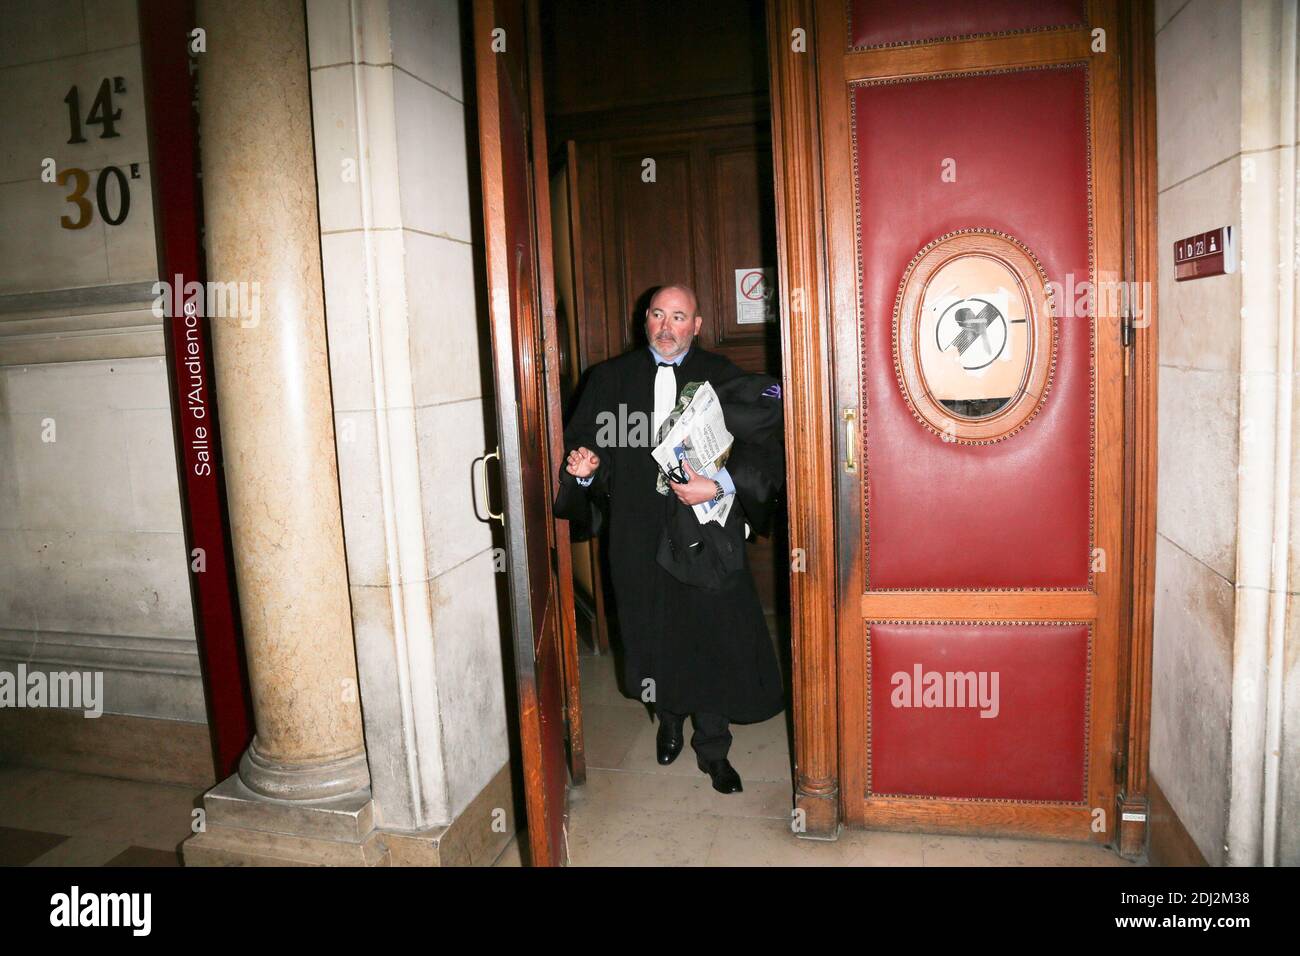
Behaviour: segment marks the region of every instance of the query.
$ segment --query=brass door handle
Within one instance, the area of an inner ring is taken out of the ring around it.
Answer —
[[[495,458],[500,462],[499,447],[491,453],[487,453],[480,457],[475,459],[471,469],[481,461],[484,465],[479,477],[479,486],[487,516],[487,520],[496,520],[504,526],[504,517],[503,513],[492,512],[490,505],[490,494],[487,476],[487,459]],[[475,515],[479,517],[479,507],[478,496],[475,495],[474,505]]]
[[[842,418],[845,424],[845,453],[844,472],[849,473],[856,473],[857,469],[856,460],[856,409],[851,406],[845,406],[842,410]]]

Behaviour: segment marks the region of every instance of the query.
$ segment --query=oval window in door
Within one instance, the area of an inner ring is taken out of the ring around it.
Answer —
[[[970,229],[945,235],[924,247],[911,261],[900,285],[893,323],[894,358],[902,391],[917,421],[945,440],[966,443],[986,443],[1005,439],[1025,425],[1037,413],[1048,393],[1054,364],[1056,332],[1046,277],[1034,255],[1014,238],[992,230]]]

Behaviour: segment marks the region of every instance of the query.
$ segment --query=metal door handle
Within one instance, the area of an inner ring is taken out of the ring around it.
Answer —
[[[842,410],[842,417],[845,424],[845,444],[846,454],[844,467],[845,473],[856,473],[856,409],[851,406],[845,406]]]
[[[487,476],[487,459],[495,458],[500,462],[499,446],[494,452],[485,454],[479,458],[475,459],[471,469],[481,461],[484,465],[479,477],[479,484],[485,509],[489,520],[496,520],[504,525],[504,513],[496,513],[491,510],[490,503],[490,494]],[[477,494],[474,501],[475,516],[479,516],[479,505]]]

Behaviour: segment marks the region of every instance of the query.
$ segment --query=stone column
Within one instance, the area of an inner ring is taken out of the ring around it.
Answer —
[[[365,791],[368,786],[343,540],[326,339],[304,9],[299,0],[199,0],[196,23],[206,32],[206,51],[199,56],[201,154],[209,282],[249,283],[250,314],[211,316],[216,383],[234,555],[256,727],[255,739],[241,761],[238,780],[254,794],[283,800],[312,801]]]

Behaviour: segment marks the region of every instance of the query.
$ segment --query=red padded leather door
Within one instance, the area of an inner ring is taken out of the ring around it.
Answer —
[[[951,4],[824,0],[817,8],[817,44],[836,373],[840,682],[843,811],[847,821],[876,826],[1044,834],[1109,843],[1114,822],[1113,732],[1121,570],[1123,380],[1118,317],[1098,311],[1106,297],[1079,298],[1078,290],[1116,281],[1120,275],[1117,55],[1094,50],[1092,29],[1115,23],[1112,2]]]

